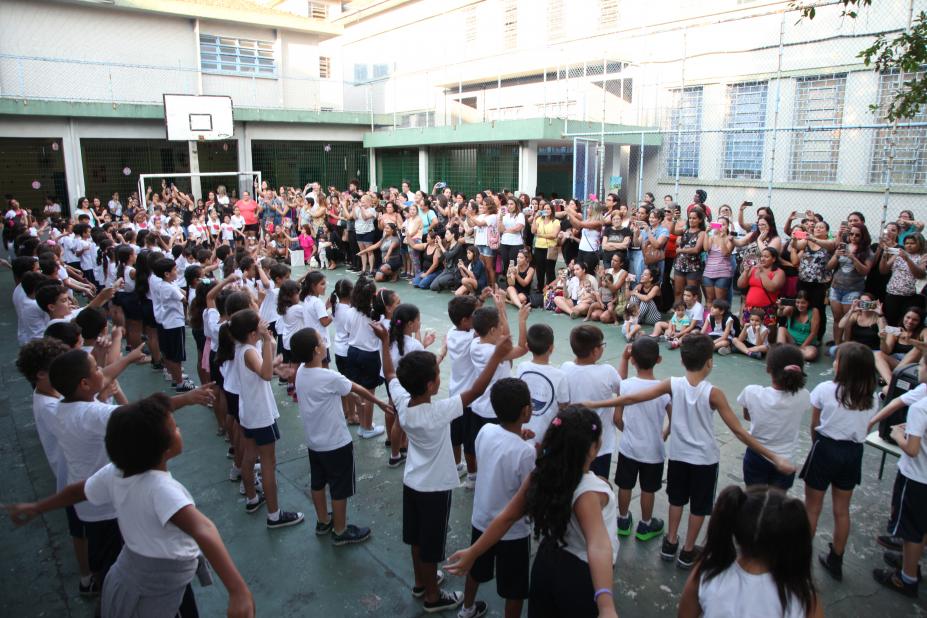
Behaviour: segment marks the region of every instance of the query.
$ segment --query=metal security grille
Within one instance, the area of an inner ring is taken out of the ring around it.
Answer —
[[[223,172],[239,169],[238,160],[238,140],[226,140],[222,141],[201,142],[197,144],[199,171],[203,173]],[[201,178],[201,187],[203,198],[207,198],[207,193],[213,190],[220,184],[225,186],[229,193],[237,187],[239,193],[246,188],[238,187],[239,178],[235,176],[218,176]],[[252,191],[249,186],[247,190]]]
[[[514,49],[517,45],[518,11],[518,0],[502,0],[503,4],[503,46],[507,49]]]
[[[346,189],[349,181],[357,179],[362,187],[368,184],[368,153],[361,143],[353,142],[266,141],[257,140],[252,142],[252,169],[261,171],[269,184],[273,186],[304,186],[307,182],[318,181],[323,187],[334,186],[340,189]]]
[[[177,188],[190,192],[189,178],[174,179],[169,176],[171,172],[184,173],[189,172],[189,150],[186,142],[170,142],[162,140],[93,139],[80,139],[87,197],[99,197],[105,204],[113,192],[119,192],[123,200],[137,190],[138,174],[147,173],[165,174],[167,182],[176,182]]]
[[[700,152],[699,143],[700,137],[703,88],[699,86],[670,90],[673,104],[669,112],[667,130],[671,135],[667,137],[665,150],[667,176],[699,177]]]
[[[56,199],[65,210],[69,204],[61,139],[36,139],[0,138],[0,196],[5,200],[12,198],[17,199],[23,207],[41,210],[46,196]]]
[[[870,183],[887,183],[903,185],[927,185],[927,127],[878,128],[873,143],[870,179]],[[885,115],[893,96],[905,82],[915,78],[916,74],[892,72],[880,74],[879,105],[879,115]],[[927,106],[922,106],[917,115],[908,122],[927,122]]]
[[[599,19],[598,28],[603,31],[607,31],[615,28],[618,24],[618,0],[599,0]]]
[[[429,179],[431,183],[441,181],[445,182],[455,191],[460,191],[469,196],[487,188],[495,190],[518,188],[518,146],[513,144],[491,144],[465,147],[431,147],[429,155]]]
[[[764,131],[747,132],[743,129],[762,129],[765,125],[768,82],[752,82],[729,85],[727,90],[728,104],[725,127],[736,131],[725,134],[723,177],[731,179],[758,179],[762,177],[764,150]]]
[[[223,37],[207,34],[200,34],[200,52],[201,64],[203,72],[273,77],[276,72],[273,42]]]
[[[561,38],[564,34],[564,20],[563,16],[564,0],[548,0],[547,7],[547,20],[548,38],[552,40]]]
[[[790,167],[790,177],[791,181],[814,182],[832,182],[836,181],[840,144],[840,129],[825,129],[813,130],[817,127],[830,127],[842,124],[846,81],[846,73],[834,75],[803,78],[796,80],[795,97],[794,126],[810,129],[793,133]]]
[[[419,158],[417,149],[384,149],[376,151],[377,183],[380,188],[384,188],[392,186],[399,188],[403,181],[408,181],[413,191],[419,189],[419,169],[418,164]]]

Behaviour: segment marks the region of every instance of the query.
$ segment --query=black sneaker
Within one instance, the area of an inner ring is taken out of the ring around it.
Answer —
[[[156,371],[160,371],[164,368],[163,363],[159,362],[152,362],[151,365],[152,370]]]
[[[677,558],[676,563],[677,567],[684,570],[690,570],[701,554],[702,548],[696,546],[691,550],[681,550]]]
[[[632,532],[633,518],[630,512],[627,517],[623,518],[619,516],[617,519],[617,536],[630,536]]]
[[[267,528],[272,529],[282,528],[292,526],[301,523],[304,519],[304,515],[299,512],[291,512],[280,510],[277,521],[273,521],[268,518],[266,522]]]
[[[476,600],[471,608],[461,607],[457,615],[458,618],[480,618],[486,615],[488,608],[487,604],[483,601]]]
[[[332,538],[332,545],[338,546],[361,543],[369,539],[371,535],[370,528],[357,526],[349,524],[341,534],[333,533]]]
[[[819,562],[825,569],[828,573],[838,581],[842,581],[842,562],[843,556],[835,553],[832,544],[829,544],[829,550],[828,554],[819,554],[818,557]]]
[[[914,598],[918,596],[918,583],[908,584],[903,579],[900,570],[890,569],[875,569],[873,572],[873,578],[879,583],[886,587],[909,597]]]
[[[423,586],[421,587],[417,586],[413,586],[411,590],[413,597],[418,598],[423,598],[425,590]],[[437,586],[441,586],[445,582],[445,577],[444,572],[439,568],[436,573],[436,578]]]
[[[669,542],[668,535],[664,535],[660,555],[661,559],[665,561],[673,561],[676,557],[679,545],[678,540],[674,543]]]
[[[635,536],[638,541],[648,541],[662,534],[664,530],[664,523],[660,518],[652,517],[649,524],[645,524],[644,522],[639,522],[637,528]]]
[[[261,493],[256,494],[257,500],[255,503],[249,503],[246,498],[245,509],[246,513],[250,514],[256,512],[262,507],[263,507],[266,501],[264,495]]]
[[[903,546],[903,541],[898,537],[890,535],[879,535],[876,540],[879,545],[887,549],[901,552]]]
[[[80,596],[87,597],[91,597],[100,595],[100,587],[99,583],[95,577],[91,577],[91,582],[85,586],[85,585],[79,582],[79,592]]]
[[[894,569],[899,570],[903,569],[903,553],[896,551],[890,550],[883,553],[883,560],[886,564]],[[920,564],[918,564],[917,571],[917,579],[919,583],[922,579],[922,573]]]
[[[330,518],[328,522],[317,522],[315,528],[315,534],[318,536],[323,536],[329,534],[333,529],[333,520],[329,514]]]
[[[426,613],[435,613],[456,608],[463,602],[463,594],[459,591],[451,592],[440,590],[438,600],[431,602],[424,601],[423,608]]]
[[[388,463],[388,468],[396,468],[402,465],[406,461],[407,457],[401,453],[398,457],[390,457]]]

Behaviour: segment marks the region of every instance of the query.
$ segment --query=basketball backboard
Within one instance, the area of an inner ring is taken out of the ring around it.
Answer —
[[[228,96],[165,94],[163,96],[167,139],[171,141],[202,141],[230,139],[233,133],[232,99]]]

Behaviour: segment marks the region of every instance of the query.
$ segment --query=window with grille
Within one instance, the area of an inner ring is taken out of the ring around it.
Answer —
[[[330,57],[320,56],[319,59],[319,77],[323,79],[327,79],[331,77],[331,61]]]
[[[790,180],[802,182],[833,182],[837,179],[840,139],[840,130],[832,128],[842,123],[846,81],[846,73],[796,79],[793,125],[806,129],[793,132],[790,165]]]
[[[363,82],[368,80],[368,64],[354,64],[354,82]]]
[[[877,129],[874,139],[869,179],[870,183],[909,185],[927,185],[927,127],[900,127],[895,129],[894,136],[891,128]],[[916,78],[923,78],[923,73],[901,73],[895,71],[881,74],[880,79],[878,119],[884,119],[891,101],[904,84]],[[901,123],[918,122],[927,122],[927,106],[921,106],[914,118],[902,120]]]
[[[564,34],[564,14],[563,10],[564,0],[548,0],[547,14],[548,26],[548,39],[555,39],[561,38]]]
[[[276,68],[273,42],[223,37],[216,35],[200,34],[200,46],[201,66],[203,72],[253,76],[274,77],[276,73]]]
[[[616,28],[618,24],[618,0],[599,0],[599,23],[598,25],[600,30],[610,30]]]
[[[510,49],[517,47],[517,35],[518,5],[517,0],[503,0],[503,39],[505,48]]]
[[[768,82],[751,82],[729,85],[727,89],[727,107],[725,128],[734,131],[725,133],[724,150],[724,157],[722,169],[723,178],[732,179],[758,179],[762,177],[765,132],[761,131],[745,131],[745,129],[762,129],[765,124]]]
[[[314,2],[310,1],[308,4],[308,14],[310,18],[323,20],[327,18],[328,14],[328,6],[321,2]]]
[[[664,140],[666,155],[666,168],[668,176],[697,177],[699,172],[701,116],[703,88],[699,86],[674,90],[670,91],[672,106],[668,114],[667,133]]]
[[[477,19],[476,6],[470,6],[464,11],[465,35],[465,40],[468,46],[476,43],[477,37]]]

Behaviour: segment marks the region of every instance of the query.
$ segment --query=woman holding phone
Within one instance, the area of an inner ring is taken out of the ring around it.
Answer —
[[[703,284],[705,291],[705,305],[710,307],[713,300],[727,300],[732,283],[733,271],[733,263],[730,257],[734,247],[733,240],[729,234],[730,220],[722,216],[710,224],[710,234],[705,240],[705,249],[707,253],[703,275]]]
[[[924,295],[918,294],[917,280],[927,276],[927,254],[925,254],[925,239],[920,233],[914,233],[904,238],[904,249],[888,248],[883,251],[879,266],[882,273],[891,275],[887,284],[884,310],[887,322],[892,326],[899,326],[905,308],[912,306],[924,307]]]
[[[879,351],[875,353],[876,368],[884,384],[883,393],[887,394],[893,371],[914,347],[914,342],[918,341],[924,329],[923,324],[925,313],[921,307],[912,306],[906,310],[898,327],[886,326],[879,334],[881,342]]]
[[[847,232],[847,242],[839,244],[827,264],[827,268],[833,272],[829,295],[829,300],[834,319],[833,338],[835,345],[839,345],[843,339],[839,323],[852,304],[865,290],[866,278],[872,266],[873,260],[869,246],[870,240],[864,226],[851,225]]]

